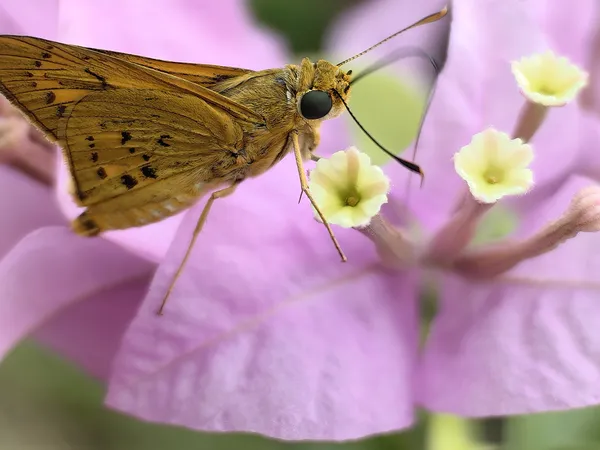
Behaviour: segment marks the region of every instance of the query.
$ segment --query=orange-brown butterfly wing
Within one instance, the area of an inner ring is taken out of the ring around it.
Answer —
[[[105,50],[100,50],[94,49],[95,51],[148,68],[172,75],[209,88],[215,84],[229,79],[249,74],[253,72],[252,70],[232,67],[213,65],[186,63],[166,61],[135,55]]]
[[[238,119],[258,124],[263,123],[263,118],[251,110],[222,95],[195,83],[161,72],[129,63],[106,54],[82,47],[63,44],[37,38],[16,36],[0,36],[0,91],[35,124],[55,140],[59,140],[58,130],[60,120],[68,114],[73,105],[91,92],[123,88],[157,89],[188,92],[225,111]]]
[[[244,132],[264,123],[262,117],[232,100],[193,82],[129,62],[92,50],[29,37],[0,36],[0,91],[52,140],[62,147],[71,172],[76,199],[88,209],[75,224],[76,231],[86,234],[95,234],[106,229],[126,228],[160,220],[188,206],[210,186],[227,178],[235,167],[234,151],[239,150]]]

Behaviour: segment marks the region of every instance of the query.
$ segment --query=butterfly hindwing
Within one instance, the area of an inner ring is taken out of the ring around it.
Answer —
[[[195,183],[219,177],[224,155],[233,155],[243,144],[244,131],[241,125],[226,114],[191,94],[147,89],[118,89],[92,93],[76,104],[66,121],[64,141],[66,151],[70,156],[77,193],[82,204],[89,205],[145,188],[184,172],[188,173]]]

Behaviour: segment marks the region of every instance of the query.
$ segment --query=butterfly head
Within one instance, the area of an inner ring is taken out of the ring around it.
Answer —
[[[305,119],[312,120],[325,120],[339,116],[345,109],[344,103],[349,97],[350,89],[351,71],[345,71],[333,64],[325,60],[320,60],[314,63],[305,58],[302,63],[302,68],[303,78],[308,82],[305,89],[299,93],[298,104],[298,111]]]

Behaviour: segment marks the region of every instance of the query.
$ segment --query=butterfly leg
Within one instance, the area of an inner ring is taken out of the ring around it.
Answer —
[[[322,158],[316,155],[312,154],[311,153],[310,159],[311,157],[311,161],[317,162],[317,161]],[[298,203],[300,203],[304,194],[304,191],[301,190],[298,201]],[[306,175],[308,178],[310,174],[310,170],[306,170]]]
[[[309,190],[307,178],[303,163],[299,141],[297,133],[293,132],[292,136],[294,148],[294,153],[297,167],[300,179],[301,188],[301,192],[305,194],[316,211],[327,230],[330,237],[343,262],[347,262],[347,259],[329,224],[319,208]]]
[[[241,181],[237,181],[229,187],[214,192],[211,194],[203,209],[197,224],[194,230],[191,241],[181,262],[178,267],[159,308],[157,312],[158,315],[162,315],[167,301],[173,290],[176,282],[180,276],[187,261],[190,255],[197,238],[202,230],[212,206],[212,205],[216,199],[226,197],[234,193]]]
[[[310,159],[315,162],[322,158],[321,157],[317,155],[316,156],[313,152],[318,146],[320,144],[321,138],[320,132],[318,128],[313,128],[312,130],[312,134],[308,136],[312,136],[312,141],[308,146],[308,150],[310,153]]]

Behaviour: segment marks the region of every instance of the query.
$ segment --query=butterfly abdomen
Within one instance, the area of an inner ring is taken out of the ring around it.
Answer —
[[[125,211],[111,212],[103,212],[97,208],[91,207],[76,218],[72,223],[72,228],[77,234],[88,237],[92,237],[106,231],[124,229],[142,226],[160,221],[177,213],[191,206],[197,198],[183,198],[183,196],[178,196],[178,200],[174,198],[159,204],[142,205],[136,208],[131,208]]]
[[[80,235],[88,237],[93,237],[98,235],[102,231],[94,219],[85,211],[72,222],[72,227],[75,232]]]

